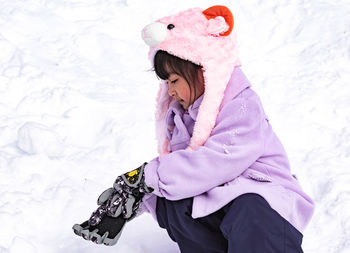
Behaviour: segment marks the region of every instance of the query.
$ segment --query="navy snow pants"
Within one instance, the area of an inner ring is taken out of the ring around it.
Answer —
[[[158,222],[161,228],[165,228],[172,240],[177,243],[182,253],[295,253],[303,252],[301,246],[303,235],[275,211],[270,206],[264,198],[256,194],[249,193],[240,196],[216,212],[204,217],[195,219],[191,218],[193,198],[173,201],[158,197],[156,210]]]

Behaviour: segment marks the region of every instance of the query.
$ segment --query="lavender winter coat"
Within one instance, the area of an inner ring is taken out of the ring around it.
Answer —
[[[274,210],[287,220],[297,229],[302,232],[312,216],[314,208],[314,203],[302,190],[297,180],[291,173],[287,156],[283,147],[273,130],[265,113],[258,95],[250,88],[250,84],[241,70],[236,67],[227,86],[214,129],[205,144],[194,151],[186,150],[192,135],[194,125],[203,96],[199,97],[189,108],[187,113],[177,102],[170,107],[167,114],[168,136],[170,140],[169,148],[171,153],[161,157],[160,162],[158,157],[149,162],[145,169],[145,176],[146,184],[155,189],[154,194],[147,195],[143,200],[143,209],[149,212],[156,218],[155,210],[157,196],[172,200],[176,200],[193,197],[192,217],[196,218],[206,216],[216,211],[240,195],[247,193],[256,193],[264,197]]]

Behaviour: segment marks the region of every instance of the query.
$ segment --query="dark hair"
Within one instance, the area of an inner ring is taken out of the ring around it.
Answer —
[[[172,72],[184,78],[189,85],[190,91],[190,96],[192,100],[196,97],[196,86],[200,81],[198,77],[198,72],[202,70],[202,66],[196,64],[190,61],[182,59],[176,56],[170,54],[163,50],[159,50],[155,55],[154,60],[154,70],[156,74],[159,78],[163,80],[167,80]],[[192,91],[194,91],[194,97],[192,97]],[[192,104],[195,101],[191,101]]]

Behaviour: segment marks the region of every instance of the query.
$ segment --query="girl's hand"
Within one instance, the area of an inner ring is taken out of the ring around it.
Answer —
[[[90,240],[98,244],[113,245],[118,241],[121,231],[124,226],[126,221],[129,221],[134,218],[139,210],[144,195],[153,191],[153,188],[147,187],[144,181],[144,168],[147,163],[144,164],[132,171],[119,176],[115,181],[113,188],[106,189],[99,197],[97,203],[99,206],[96,211],[92,213],[90,219],[81,224],[75,224],[73,227],[74,232],[85,239]]]

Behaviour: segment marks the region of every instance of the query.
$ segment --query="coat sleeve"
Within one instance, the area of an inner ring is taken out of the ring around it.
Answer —
[[[163,156],[160,161],[157,159],[152,160],[145,169],[145,176],[146,184],[154,188],[154,194],[172,200],[177,200],[196,196],[224,183],[231,181],[241,174],[263,154],[264,150],[264,129],[267,125],[264,112],[260,101],[257,97],[249,98],[238,97],[230,101],[223,107],[218,116],[216,124],[210,136],[204,145],[193,151],[187,150],[178,150]]]

